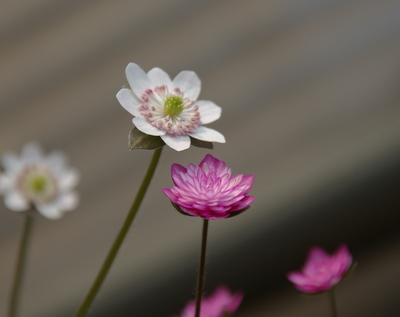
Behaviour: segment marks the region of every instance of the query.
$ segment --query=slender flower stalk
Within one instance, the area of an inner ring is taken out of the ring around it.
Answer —
[[[73,189],[77,185],[79,178],[79,172],[73,168],[68,167],[66,156],[62,152],[54,151],[46,155],[39,144],[35,142],[29,142],[23,146],[20,155],[10,152],[4,153],[1,158],[0,183],[0,193],[4,198],[4,203],[7,208],[24,216],[24,226],[23,231],[10,298],[8,310],[8,316],[13,317],[17,316],[20,296],[28,249],[32,228],[33,214],[38,213],[49,219],[57,219],[61,217],[63,213],[74,209],[77,205],[79,198],[79,194]]]
[[[30,237],[31,236],[33,221],[33,215],[28,213],[24,215],[24,226],[21,240],[19,250],[13,282],[10,300],[9,302],[8,317],[16,317],[18,313],[18,307],[21,290],[22,285],[25,266]]]
[[[328,292],[329,299],[331,312],[331,317],[338,317],[336,303],[335,293],[335,289],[333,286]]]
[[[108,273],[125,238],[141,204],[155,171],[156,167],[157,167],[162,150],[162,148],[159,148],[154,151],[153,156],[141,185],[138,191],[134,201],[122,226],[95,280],[81,305],[74,316],[77,317],[84,317],[98,292]]]
[[[173,164],[171,168],[171,174],[174,184],[173,188],[167,188],[163,189],[164,194],[171,200],[173,206],[182,214],[197,217],[203,218],[203,226],[199,268],[197,281],[195,305],[191,303],[184,309],[181,316],[188,317],[222,317],[236,310],[242,299],[242,295],[234,296],[233,302],[229,292],[224,289],[217,293],[214,298],[205,300],[205,305],[204,313],[201,313],[203,292],[208,226],[208,221],[236,216],[249,208],[251,203],[254,201],[254,197],[247,195],[252,188],[254,177],[253,175],[238,175],[232,176],[231,170],[227,167],[225,162],[218,159],[209,154],[197,165],[191,164],[186,168],[178,164]]]
[[[207,219],[203,219],[202,239],[201,244],[200,258],[198,275],[196,291],[196,302],[195,317],[200,317],[201,303],[203,294],[204,276],[205,270],[206,250],[207,244],[208,228],[208,224],[209,220]]]

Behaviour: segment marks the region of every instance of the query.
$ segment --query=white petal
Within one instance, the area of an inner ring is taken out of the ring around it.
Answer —
[[[17,171],[21,165],[20,160],[14,153],[8,152],[6,153],[4,153],[2,159],[2,164],[5,171],[12,172]]]
[[[25,198],[18,192],[16,191],[12,191],[5,195],[4,200],[4,202],[7,207],[8,208],[13,211],[24,211],[28,209],[29,208],[29,204]]]
[[[76,186],[79,180],[79,172],[75,169],[71,168],[61,174],[58,181],[59,181],[58,185],[59,185],[61,191],[69,190]]]
[[[173,83],[174,87],[179,89],[184,93],[184,97],[188,98],[193,101],[197,100],[198,97],[200,93],[201,87],[201,82],[199,78],[195,72],[191,71],[182,71],[174,78]]]
[[[197,139],[204,141],[211,142],[226,143],[225,138],[222,134],[215,130],[203,126],[199,126],[194,133],[188,134],[191,136],[196,139]]]
[[[68,192],[59,197],[58,201],[57,199],[57,204],[61,210],[69,211],[74,209],[77,207],[79,200],[79,195],[75,192]]]
[[[172,88],[172,83],[170,78],[168,74],[163,70],[157,67],[152,69],[147,73],[147,74],[153,85],[152,88],[159,86],[165,85],[169,88]]]
[[[133,92],[133,91],[129,89],[123,88],[117,93],[116,97],[123,108],[133,115],[136,116],[140,115],[138,108],[140,106],[141,102],[136,96]]]
[[[49,204],[35,204],[35,207],[40,214],[45,217],[51,219],[57,219],[61,217],[62,216],[62,212],[58,205],[56,203],[53,203]]]
[[[132,121],[137,128],[144,133],[150,135],[157,136],[164,135],[165,133],[165,131],[163,131],[153,126],[145,119],[141,117],[134,117],[132,120]]]
[[[60,151],[54,151],[50,153],[49,153],[45,160],[47,163],[50,169],[57,172],[63,170],[65,166],[67,163],[67,159],[65,155],[65,154]]]
[[[221,108],[211,101],[200,100],[195,103],[195,104],[199,106],[200,119],[202,124],[205,124],[213,122],[220,118],[222,110]]]
[[[169,135],[165,134],[167,135],[162,135],[161,137],[166,144],[173,149],[177,151],[181,151],[189,148],[190,146],[190,140],[189,136],[173,136]]]
[[[22,159],[26,162],[37,162],[42,160],[43,154],[42,150],[39,144],[35,142],[31,142],[26,144],[22,147],[21,155]]]
[[[0,174],[0,193],[4,193],[3,194],[9,191],[13,188],[13,184],[12,180],[9,175],[4,174]]]
[[[126,68],[126,76],[129,84],[132,90],[136,96],[140,99],[142,95],[145,90],[151,88],[151,82],[147,75],[138,65],[130,62]]]

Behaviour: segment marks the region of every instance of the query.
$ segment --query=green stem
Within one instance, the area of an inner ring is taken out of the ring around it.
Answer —
[[[203,223],[202,238],[200,255],[200,259],[198,275],[196,293],[196,302],[195,317],[200,317],[201,304],[203,292],[204,276],[205,268],[206,252],[207,240],[208,228],[208,224],[209,220],[205,219],[204,218]]]
[[[328,291],[330,305],[331,315],[333,317],[338,317],[336,304],[336,300],[335,295],[334,288],[333,288]]]
[[[13,284],[11,292],[11,296],[9,304],[9,310],[8,317],[17,317],[19,299],[20,295],[26,261],[28,247],[29,243],[29,239],[31,235],[33,222],[33,215],[28,213],[24,215],[24,225],[23,229],[22,238],[20,245],[16,266],[16,270],[14,275]]]
[[[124,222],[97,276],[85,298],[81,305],[74,316],[77,317],[83,317],[87,312],[105,279],[122,244],[136,215],[147,190],[156,168],[163,148],[159,148],[154,151],[153,156],[141,185],[138,191],[134,201]]]

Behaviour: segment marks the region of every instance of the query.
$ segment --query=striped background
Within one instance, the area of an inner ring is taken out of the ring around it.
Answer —
[[[237,317],[327,316],[326,298],[322,297],[303,300],[283,277],[286,272],[300,267],[310,246],[317,244],[333,251],[340,242],[347,242],[359,264],[355,275],[339,288],[338,300],[341,316],[400,316],[398,294],[400,290],[399,218],[400,196],[400,2],[396,0],[269,0],[202,0],[112,0],[3,0],[0,5],[0,151],[18,151],[25,142],[37,139],[46,150],[61,149],[67,153],[71,164],[81,171],[79,208],[58,221],[37,218],[22,300],[21,317],[71,316],[80,303],[126,214],[151,155],[148,151],[128,152],[127,135],[132,128],[131,117],[117,102],[115,94],[125,82],[124,69],[129,62],[136,62],[146,71],[158,65],[173,77],[183,69],[195,70],[202,80],[201,99],[212,100],[223,108],[222,118],[209,126],[225,134],[228,143],[215,145],[212,155],[226,161],[234,173],[255,174],[256,178],[252,194],[257,197],[251,209],[239,217],[211,223],[208,270],[206,290],[210,293],[217,284],[224,283],[247,294]],[[194,148],[178,153],[166,148],[142,209],[97,300],[88,316],[168,316],[178,312],[193,295],[201,224],[200,220],[180,216],[174,211],[159,189],[171,186],[169,168],[172,163],[198,163],[209,150]],[[22,221],[0,203],[0,316],[5,316],[5,304],[10,286]]]

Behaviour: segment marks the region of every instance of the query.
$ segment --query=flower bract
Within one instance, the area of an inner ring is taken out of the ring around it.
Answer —
[[[213,294],[208,297],[204,297],[201,302],[200,317],[224,317],[236,312],[243,298],[243,294],[239,292],[231,293],[225,286],[220,286],[215,290]],[[190,301],[182,311],[180,315],[175,317],[194,317],[195,313],[195,302]]]
[[[129,63],[126,69],[126,75],[130,88],[122,88],[117,94],[117,98],[123,108],[133,115],[133,122],[137,129],[148,135],[158,136],[169,146],[178,151],[184,150],[190,147],[191,137],[202,141],[211,142],[225,143],[225,139],[222,134],[203,125],[219,119],[221,112],[221,108],[211,101],[197,100],[201,87],[201,81],[193,71],[181,71],[172,81],[166,72],[159,68],[153,68],[146,74],[137,64]]]
[[[175,186],[171,188],[163,189],[164,193],[180,211],[193,216],[198,216],[207,219],[216,219],[227,218],[247,209],[254,200],[254,196],[247,196],[252,187],[254,179],[254,175],[240,175],[231,176],[231,171],[224,162],[209,154],[197,165],[191,164],[186,168],[178,164],[173,164],[171,168],[171,175]]]
[[[75,208],[78,202],[78,195],[73,189],[77,184],[79,177],[78,173],[75,169],[67,168],[66,163],[66,157],[61,152],[53,152],[45,156],[38,144],[32,142],[25,145],[22,149],[20,157],[12,153],[5,153],[2,158],[3,171],[0,175],[0,194],[4,195],[4,203],[10,210],[19,212],[28,210],[34,208],[41,214],[46,217],[52,219],[56,219],[60,217],[63,211],[71,210]]]
[[[291,281],[298,290],[307,293],[316,293],[329,290],[330,289],[340,282],[351,266],[352,262],[352,257],[346,245],[341,245],[334,254],[330,255],[328,254],[322,249],[318,247],[311,248],[309,252],[308,257],[304,266],[301,271],[295,271],[287,273],[287,278]]]

